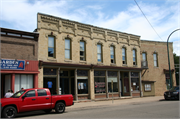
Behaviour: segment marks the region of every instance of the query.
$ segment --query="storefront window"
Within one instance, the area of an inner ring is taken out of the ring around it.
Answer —
[[[77,70],[77,76],[88,76],[88,70]]]
[[[139,78],[131,78],[131,91],[139,91]]]
[[[108,92],[113,92],[111,91],[115,92],[118,92],[118,86],[117,77],[108,77]],[[113,91],[112,88],[111,83],[113,80]]]
[[[78,84],[78,94],[88,94],[88,79],[77,79],[77,84],[78,82],[77,86]]]
[[[101,93],[105,93],[106,92],[105,89],[105,77],[95,77],[94,80],[95,92],[96,94]]]
[[[33,75],[15,75],[15,91],[13,92],[15,92],[19,91],[23,86],[24,89],[33,88]]]

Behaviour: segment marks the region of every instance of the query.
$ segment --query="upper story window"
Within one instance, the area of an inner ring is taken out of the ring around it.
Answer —
[[[154,67],[158,67],[158,65],[157,54],[155,52],[153,55],[154,63]]]
[[[65,39],[65,59],[71,59],[71,40],[69,39]]]
[[[122,64],[126,64],[126,48],[122,48]]]
[[[53,36],[49,36],[48,39],[48,57],[55,57],[55,38]]]
[[[80,41],[80,60],[86,61],[84,60],[86,60],[85,57],[86,56],[85,49],[85,42],[84,41]]]
[[[111,63],[115,63],[115,53],[114,46],[111,46],[110,49],[110,51]]]
[[[102,45],[101,44],[97,44],[97,60],[98,62],[102,62]]]
[[[146,52],[142,53],[142,61],[147,61],[146,57],[146,53],[144,53]]]
[[[134,48],[133,50],[133,65],[137,65],[136,54],[136,50]]]

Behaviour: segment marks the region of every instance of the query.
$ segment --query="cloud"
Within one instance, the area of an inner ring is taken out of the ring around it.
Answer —
[[[55,0],[51,1],[45,0],[38,0],[34,1],[28,0],[8,0],[0,2],[1,6],[0,17],[0,25],[3,27],[18,29],[18,30],[33,31],[37,26],[37,14],[38,12],[47,14],[71,20],[93,25],[96,26],[110,29],[118,31],[130,33],[131,34],[140,35],[142,40],[164,41],[166,42],[168,35],[174,30],[180,27],[180,4],[179,0],[164,0],[162,4],[155,4],[157,3],[152,1],[150,2],[142,1],[138,0],[137,2],[150,22],[161,38],[160,39],[155,32],[151,27],[148,22],[144,17],[134,2],[131,2],[126,9],[120,9],[121,7],[114,9],[110,2],[106,2],[98,1],[99,2],[92,1],[88,2],[90,3],[88,6],[87,2],[67,0]],[[180,47],[178,43],[180,39],[177,34],[172,34],[170,41],[173,42],[174,50],[179,56],[180,54],[178,48]]]

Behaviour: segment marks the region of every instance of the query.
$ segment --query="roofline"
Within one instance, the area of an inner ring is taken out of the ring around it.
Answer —
[[[110,29],[101,27],[95,26],[88,24],[82,23],[75,21],[63,18],[52,15],[50,15],[43,13],[39,13],[39,12],[36,14],[45,15],[51,17],[53,17],[58,19],[67,20],[65,21],[75,22],[76,23],[85,25],[98,28],[111,31],[122,33],[135,36],[140,37],[142,37],[140,35],[130,34],[131,33],[122,32]]]
[[[165,41],[158,41],[146,40],[142,40],[142,39],[139,41],[150,42],[155,42],[164,43],[168,43]],[[167,42],[170,43],[174,43],[172,42]]]
[[[24,33],[36,34],[40,34],[37,32],[31,32],[19,30],[12,29],[1,27],[0,28],[1,30],[2,28],[1,32],[3,30],[16,31]]]

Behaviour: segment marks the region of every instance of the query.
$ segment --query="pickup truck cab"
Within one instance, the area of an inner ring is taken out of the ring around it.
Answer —
[[[74,104],[73,100],[73,96],[71,94],[63,95],[51,95],[51,93],[49,89],[47,88],[33,88],[31,89],[27,89],[21,90],[17,92],[9,98],[2,98],[0,104],[1,102],[1,111],[2,117],[7,118],[13,118],[17,115],[15,114],[22,112],[39,110],[43,110],[47,113],[51,112],[52,109],[56,109],[54,110],[58,113],[62,113],[65,111],[65,107],[68,106],[70,106]]]

